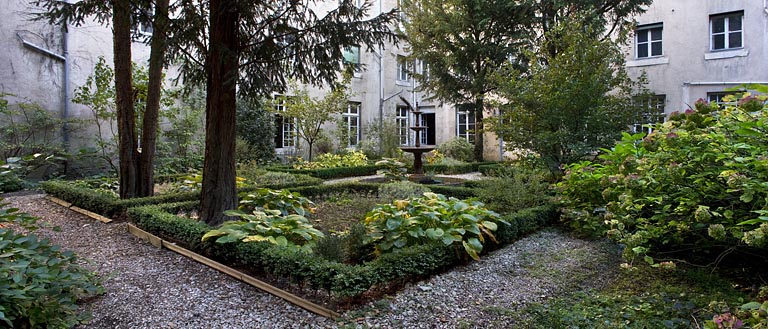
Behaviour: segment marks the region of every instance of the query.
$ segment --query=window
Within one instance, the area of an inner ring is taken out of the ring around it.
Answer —
[[[429,81],[430,75],[430,66],[427,62],[423,61],[419,61],[420,65],[420,72],[422,79],[423,82]]]
[[[397,126],[400,145],[409,145],[409,118],[409,110],[407,106],[398,105],[396,108],[396,126]]]
[[[743,31],[742,27],[743,15],[743,10],[742,12],[714,15],[710,16],[711,46],[711,50],[724,50],[744,47],[743,46]]]
[[[636,58],[640,59],[645,58],[662,56],[662,34],[663,28],[662,24],[649,25],[639,26],[636,31]]]
[[[634,99],[635,105],[640,106],[641,110],[639,116],[631,128],[632,133],[637,133],[642,132],[651,133],[652,129],[649,125],[663,122],[665,117],[665,110],[666,95],[653,95],[653,96],[642,98],[638,98]]]
[[[410,61],[407,60],[405,56],[398,56],[397,59],[398,64],[397,67],[397,80],[400,81],[410,81],[410,77],[411,65]]]
[[[473,105],[472,104],[461,106],[457,111],[457,120],[456,133],[458,138],[464,139],[471,143],[474,143],[475,135],[475,120],[474,111],[467,109]]]
[[[290,118],[286,118],[279,114],[275,114],[275,121],[276,132],[275,137],[275,147],[280,148],[289,148],[297,146],[297,134],[295,120]],[[284,100],[275,105],[275,108],[278,113],[285,111],[285,102]]]
[[[350,46],[344,48],[343,55],[343,59],[345,64],[349,64],[354,66],[357,71],[360,65],[360,46]]]
[[[722,108],[726,105],[735,105],[736,103],[732,101],[730,102],[725,100],[726,96],[734,95],[738,92],[727,92],[723,91],[725,92],[713,92],[707,93],[707,102],[716,104],[721,108]]]
[[[139,36],[151,36],[153,32],[153,9],[150,5],[150,8],[139,8],[135,9],[133,14],[131,18],[132,28],[135,34]]]
[[[349,102],[346,111],[342,114],[343,120],[347,130],[348,142],[348,146],[354,146],[358,144],[360,137],[360,115],[361,103],[353,102]]]

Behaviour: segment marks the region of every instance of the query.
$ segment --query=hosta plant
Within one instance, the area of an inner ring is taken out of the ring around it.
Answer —
[[[215,238],[217,243],[227,243],[239,241],[246,242],[266,242],[282,246],[298,247],[309,251],[311,247],[308,243],[312,242],[325,235],[320,231],[314,228],[304,216],[293,214],[283,216],[279,210],[255,210],[251,214],[236,210],[225,211],[225,215],[239,217],[243,220],[225,222],[219,228],[209,231],[202,238],[203,242]]]
[[[266,188],[260,188],[254,193],[247,194],[241,198],[239,209],[248,212],[260,209],[267,210],[277,210],[281,215],[286,216],[291,214],[295,214],[307,217],[315,211],[314,204],[311,200],[301,196],[298,192],[291,192],[287,190],[274,190]]]
[[[367,214],[364,221],[368,229],[367,243],[375,243],[378,252],[384,252],[407,246],[429,243],[442,243],[446,245],[460,244],[469,256],[477,260],[485,242],[489,239],[495,241],[493,233],[501,222],[505,223],[498,214],[485,208],[482,203],[472,200],[460,200],[433,193],[424,193],[422,197],[416,197],[405,200],[395,200],[391,204],[379,205]]]

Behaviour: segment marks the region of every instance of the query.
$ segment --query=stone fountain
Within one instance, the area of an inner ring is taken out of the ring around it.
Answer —
[[[411,181],[422,181],[424,178],[422,155],[435,149],[435,145],[421,145],[420,133],[429,127],[420,126],[421,118],[421,112],[417,103],[415,109],[404,97],[400,96],[400,98],[414,115],[416,123],[408,128],[416,133],[415,142],[413,146],[404,146],[399,148],[403,151],[414,154],[414,173],[410,178]]]

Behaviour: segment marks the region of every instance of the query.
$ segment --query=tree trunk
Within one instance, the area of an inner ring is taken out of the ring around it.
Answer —
[[[113,0],[113,43],[115,75],[116,103],[119,142],[118,142],[120,167],[119,172],[119,194],[122,199],[136,197],[137,154],[136,149],[136,128],[133,104],[133,96],[131,63],[131,15],[130,0]]]
[[[484,101],[482,96],[480,96],[475,99],[475,107],[474,111],[475,119],[475,133],[474,150],[473,154],[475,162],[480,162],[484,159],[483,155],[484,151],[484,138],[483,133]]]
[[[153,173],[158,127],[159,110],[162,90],[163,68],[167,36],[169,0],[155,0],[154,27],[150,45],[151,49],[149,66],[146,108],[144,114],[141,141],[141,152],[138,165],[139,175],[137,182],[137,197],[153,196],[154,186],[154,180]]]
[[[217,225],[226,220],[223,211],[236,208],[237,202],[235,179],[235,144],[236,104],[236,86],[238,78],[239,49],[238,30],[239,15],[236,8],[236,0],[210,0],[210,46],[206,64],[207,76],[206,119],[205,156],[203,174],[201,209],[201,218],[210,225]]]

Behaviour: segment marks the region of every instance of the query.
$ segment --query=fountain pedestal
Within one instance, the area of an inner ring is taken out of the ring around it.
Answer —
[[[414,156],[414,174],[409,177],[409,180],[419,182],[424,180],[424,175],[422,155],[435,149],[435,145],[421,145],[420,138],[421,131],[425,130],[429,127],[420,126],[420,122],[421,112],[418,108],[418,102],[416,109],[404,98],[401,95],[400,98],[407,106],[414,115],[415,119],[415,125],[408,128],[415,132],[416,132],[415,142],[413,146],[406,146],[400,147],[401,150],[408,153],[412,153]]]

